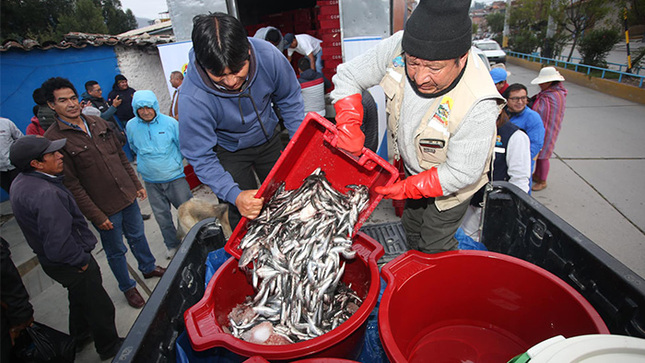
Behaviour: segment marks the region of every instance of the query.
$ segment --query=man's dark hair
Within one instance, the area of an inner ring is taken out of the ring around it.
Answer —
[[[42,89],[43,88],[38,88],[33,91],[32,96],[33,99],[36,104],[40,106],[46,106],[47,102],[46,98]]]
[[[301,71],[305,71],[309,69],[311,69],[311,64],[310,59],[306,57],[302,57],[298,62],[298,67]]]
[[[89,80],[91,81],[87,81],[84,86],[86,91],[90,91],[93,87],[93,86],[98,84],[98,82],[93,80]]]
[[[43,91],[45,98],[47,102],[55,102],[54,91],[65,88],[70,88],[78,98],[78,94],[74,86],[68,79],[60,77],[52,77],[43,83],[41,87]]]
[[[269,29],[266,34],[265,36],[265,40],[266,40],[273,44],[277,46],[281,40],[282,36],[278,30],[276,29]]]
[[[520,83],[516,83],[509,85],[507,89],[504,92],[504,93],[503,97],[507,99],[511,92],[522,90],[526,91],[528,95],[528,92],[527,87]]]
[[[250,57],[249,53],[250,45],[244,28],[239,20],[227,14],[221,13],[206,14],[198,15],[193,18],[192,40],[196,58],[200,65],[214,75],[219,76],[223,75],[226,67],[228,67],[232,73],[238,73],[243,67],[245,63]]]
[[[38,117],[36,116],[38,116],[38,111],[40,106],[39,105],[35,105],[35,107],[34,105],[32,109],[34,116]]]

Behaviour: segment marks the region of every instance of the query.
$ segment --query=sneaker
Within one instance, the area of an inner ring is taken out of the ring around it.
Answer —
[[[166,257],[169,261],[170,260],[173,258],[177,251],[177,248],[173,248],[166,250]]]
[[[141,215],[143,220],[146,221],[144,220],[148,220],[152,217],[151,216],[150,214],[144,214],[142,213]]]
[[[137,287],[134,287],[124,292],[124,294],[127,300],[129,305],[135,308],[141,308],[145,305],[145,301],[144,300],[136,288]]]

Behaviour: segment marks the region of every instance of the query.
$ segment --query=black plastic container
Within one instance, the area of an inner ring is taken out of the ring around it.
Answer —
[[[177,338],[184,330],[184,311],[199,301],[205,292],[205,277],[206,269],[205,262],[209,252],[224,246],[226,241],[219,225],[213,217],[200,222],[191,229],[184,239],[179,249],[129,332],[119,352],[112,362],[175,362],[175,342]]]
[[[554,213],[512,184],[505,182],[495,182],[493,190],[489,193],[484,210],[482,240],[489,250],[506,254],[525,260],[546,269],[572,286],[588,300],[602,317],[611,333],[645,338],[645,280],[582,234]],[[633,251],[640,254],[644,251]]]

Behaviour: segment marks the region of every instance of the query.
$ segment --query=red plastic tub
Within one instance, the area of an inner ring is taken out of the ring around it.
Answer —
[[[233,257],[223,264],[213,276],[202,299],[195,305],[187,310],[184,315],[187,331],[193,348],[199,352],[214,347],[223,347],[237,354],[248,357],[260,356],[272,361],[285,361],[319,357],[356,359],[362,348],[367,319],[377,302],[380,289],[380,280],[377,261],[384,253],[381,245],[360,231],[354,238],[353,248],[357,253],[353,260],[346,260],[345,272],[342,281],[352,287],[364,301],[356,313],[344,323],[328,333],[306,341],[287,345],[275,346],[261,345],[244,341],[224,332],[222,327],[229,325],[227,315],[238,304],[244,302],[245,297],[254,293],[252,285],[247,279],[245,273],[239,269],[237,260]]]
[[[308,114],[258,191],[257,196],[263,196],[267,202],[283,181],[287,190],[296,189],[302,184],[303,180],[319,167],[326,173],[326,177],[335,189],[343,193],[348,192],[346,186],[351,184],[366,185],[370,190],[368,207],[360,213],[358,221],[355,227],[356,233],[382,199],[382,195],[373,192],[374,187],[392,184],[398,178],[398,170],[385,160],[367,148],[363,148],[361,157],[356,157],[336,147],[337,143],[337,130],[334,124],[314,112]],[[243,217],[229,239],[225,248],[233,257],[240,258],[241,252],[238,247],[241,240],[246,233],[248,220]]]
[[[384,266],[380,272],[388,284],[380,302],[378,319],[380,339],[390,360],[394,362],[506,362],[536,344],[556,335],[568,337],[586,334],[609,334],[609,330],[597,312],[577,291],[560,279],[540,267],[513,257],[488,251],[455,251],[429,255],[410,250]]]

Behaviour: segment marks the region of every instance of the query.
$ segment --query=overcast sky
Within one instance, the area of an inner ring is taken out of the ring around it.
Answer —
[[[159,18],[159,13],[164,12],[168,10],[166,0],[121,0],[122,7],[124,10],[131,9],[135,17],[154,19]]]

